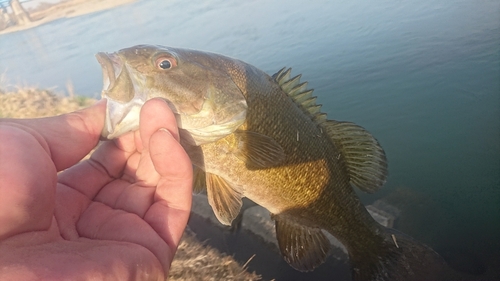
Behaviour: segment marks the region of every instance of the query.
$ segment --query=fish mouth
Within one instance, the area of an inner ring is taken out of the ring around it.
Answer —
[[[123,63],[116,54],[100,52],[95,55],[98,61],[102,68],[103,74],[103,91],[111,88],[115,84],[117,75],[114,73],[120,73],[123,67]]]
[[[137,95],[133,81],[125,64],[121,58],[116,53],[110,53],[98,52],[96,57],[102,68],[103,78],[103,89],[101,95],[102,99],[107,99],[106,114],[105,123],[101,135],[105,139],[112,139],[131,131],[138,129],[139,125],[139,120],[140,110],[145,101],[144,95]]]

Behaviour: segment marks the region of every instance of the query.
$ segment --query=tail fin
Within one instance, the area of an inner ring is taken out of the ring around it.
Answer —
[[[383,247],[376,254],[366,253],[361,253],[354,257],[354,252],[350,257],[353,280],[360,281],[375,280],[380,281],[391,280],[420,281],[425,280],[429,281],[436,280],[460,280],[456,273],[450,269],[444,260],[434,250],[427,246],[402,233],[392,229],[386,229],[384,236]]]

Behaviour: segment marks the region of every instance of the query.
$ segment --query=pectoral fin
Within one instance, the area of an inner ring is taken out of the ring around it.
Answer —
[[[229,226],[240,211],[242,204],[243,191],[240,187],[231,185],[221,177],[217,175],[209,173],[206,173],[207,192],[208,200],[216,216],[221,223]]]
[[[282,147],[272,138],[255,132],[239,130],[234,132],[236,138],[238,143],[235,154],[237,158],[245,162],[248,168],[253,169],[266,168],[278,165],[280,163],[285,159],[285,154]]]
[[[317,267],[325,261],[329,253],[330,248],[330,244],[326,236],[322,233],[321,229],[301,225],[283,216],[278,215],[274,215],[277,239],[281,253],[286,261],[295,269],[301,271],[310,271]]]
[[[193,166],[193,192],[195,193],[199,193],[203,192],[206,188],[207,187],[206,182],[206,175],[204,171],[200,168],[196,166]]]

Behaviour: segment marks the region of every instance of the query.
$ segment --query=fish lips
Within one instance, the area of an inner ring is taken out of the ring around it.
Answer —
[[[106,114],[105,123],[101,135],[104,139],[112,139],[130,131],[137,130],[139,126],[139,121],[140,109],[145,102],[145,98],[141,98],[140,95],[135,95],[134,86],[131,78],[124,63],[119,56],[113,53],[105,53],[101,52],[96,55],[97,61],[101,64],[103,73],[103,90],[101,95],[103,99],[107,99]]]
[[[114,85],[117,77],[114,73],[120,73],[123,67],[123,63],[121,60],[116,54],[100,52],[95,55],[98,61],[102,68],[103,74],[103,90],[111,89]]]

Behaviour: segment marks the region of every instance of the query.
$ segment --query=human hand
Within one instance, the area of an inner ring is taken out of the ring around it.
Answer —
[[[178,142],[179,136],[174,115],[163,100],[153,99],[143,106],[139,131],[121,136],[118,140],[103,142],[89,159],[78,163],[98,142],[105,118],[105,102],[101,101],[93,106],[80,111],[55,117],[36,119],[0,119],[0,280],[164,280],[167,276],[170,265],[190,213],[192,194],[192,167],[189,158]]]

